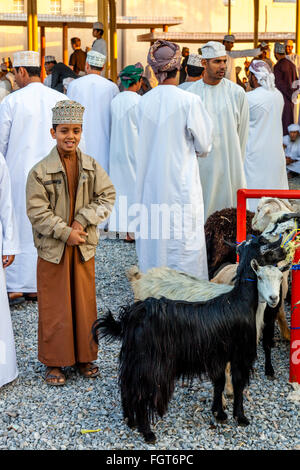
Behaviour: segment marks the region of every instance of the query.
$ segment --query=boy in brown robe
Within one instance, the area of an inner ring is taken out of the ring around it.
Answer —
[[[76,364],[81,374],[88,378],[97,376],[99,372],[98,367],[92,363],[97,357],[97,347],[91,339],[91,327],[97,316],[95,281],[95,264],[94,257],[98,240],[97,226],[109,216],[115,200],[115,189],[108,175],[96,161],[78,148],[82,131],[82,123],[84,107],[75,101],[65,100],[57,103],[53,110],[53,127],[50,133],[57,143],[48,156],[33,167],[28,176],[26,192],[27,206],[27,214],[32,224],[35,245],[38,251],[37,280],[39,315],[38,342],[38,359],[47,366],[45,381],[50,385],[64,385],[66,381],[62,368]]]

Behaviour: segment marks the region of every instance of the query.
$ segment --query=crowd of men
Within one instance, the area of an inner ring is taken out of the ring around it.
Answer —
[[[145,69],[140,62],[122,69],[117,85],[104,77],[107,50],[101,23],[95,23],[93,30],[95,40],[91,49],[83,52],[79,38],[72,38],[73,51],[68,68],[51,56],[46,57],[47,80],[42,84],[40,77],[40,60],[38,52],[24,51],[14,54],[12,68],[17,90],[9,89],[0,106],[0,230],[3,264],[0,280],[1,304],[5,306],[5,314],[0,317],[0,339],[6,346],[6,362],[0,361],[0,386],[15,379],[17,370],[9,306],[28,301],[38,301],[39,315],[38,359],[47,366],[45,380],[50,385],[62,385],[67,381],[62,368],[75,364],[86,378],[98,376],[98,366],[93,363],[97,356],[97,347],[89,341],[89,333],[97,315],[94,258],[100,227],[116,233],[127,242],[135,242],[140,271],[145,272],[152,267],[167,266],[204,279],[208,278],[204,225],[207,218],[216,211],[235,206],[238,188],[288,189],[288,171],[298,172],[300,152],[297,98],[298,56],[292,53],[291,43],[275,43],[274,52],[278,63],[272,64],[267,43],[253,50],[233,51],[234,35],[226,35],[223,42],[209,41],[194,55],[186,47],[182,54],[178,44],[158,39],[150,48]],[[255,57],[247,66],[248,91],[237,79],[234,59],[242,57]],[[254,211],[258,202],[252,199],[250,209]],[[9,81],[4,73],[2,82]]]

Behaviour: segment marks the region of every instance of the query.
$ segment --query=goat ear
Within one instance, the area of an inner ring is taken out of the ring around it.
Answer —
[[[292,219],[299,219],[300,215],[300,213],[298,212],[294,212],[290,213],[286,213],[281,216],[277,221],[276,223],[278,224],[286,222]]]
[[[292,266],[292,262],[289,263],[283,266],[279,267],[279,269],[282,273],[283,272],[290,270]]]
[[[257,273],[259,269],[259,265],[256,259],[252,259],[250,263],[251,266],[254,272]]]

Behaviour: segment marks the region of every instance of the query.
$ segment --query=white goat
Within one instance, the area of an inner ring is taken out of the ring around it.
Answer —
[[[127,275],[133,289],[135,301],[144,300],[149,297],[159,298],[164,297],[172,300],[195,301],[206,301],[227,292],[233,290],[233,283],[227,284],[222,284],[201,279],[166,267],[154,268],[150,269],[147,273],[143,274],[139,271],[137,266],[134,266],[128,270]],[[281,270],[273,266],[260,266],[254,259],[252,267],[255,271],[257,275],[257,284],[259,296],[259,302],[264,303],[263,310],[259,307],[259,311],[257,317],[257,335],[259,338],[263,322],[263,313],[267,302],[272,307],[278,304],[281,284],[283,276]],[[235,274],[237,265],[231,265],[235,268],[234,273]]]
[[[271,242],[278,240],[279,236],[285,237],[287,233],[294,229],[294,219],[278,224],[277,221],[285,214],[297,212],[299,211],[299,202],[291,203],[287,200],[276,198],[270,198],[264,197],[260,199],[254,218],[252,221],[252,228],[261,232],[265,239]],[[288,271],[284,273],[282,288],[282,296],[280,308],[277,317],[282,337],[289,341],[290,339],[290,333],[287,322],[285,313],[284,304],[288,289],[288,281],[289,273]],[[221,272],[220,277],[216,276],[222,284],[224,281]],[[285,262],[282,262],[277,264],[281,265]]]
[[[282,289],[281,303],[278,311],[277,318],[282,338],[288,341],[290,340],[290,332],[288,324],[286,317],[284,303],[288,290],[288,281],[289,271],[283,272]],[[216,283],[221,285],[226,284],[233,285],[233,280],[236,274],[238,264],[232,264],[224,267],[210,282]],[[282,267],[286,265],[286,261],[282,261],[278,263],[278,267]]]
[[[293,212],[297,212],[300,208],[296,205],[293,205],[288,202],[288,200],[283,200],[278,198],[274,198],[262,197],[259,202],[258,206],[252,221],[252,228],[262,233],[268,226],[271,222],[275,222],[284,214]]]

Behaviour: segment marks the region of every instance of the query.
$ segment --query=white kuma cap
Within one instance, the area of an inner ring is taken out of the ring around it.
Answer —
[[[202,55],[202,59],[211,59],[226,56],[226,51],[225,47],[222,43],[214,41],[208,41],[202,48],[201,46]]]
[[[235,36],[233,35],[225,35],[224,37],[224,41],[230,42],[234,43],[235,41]]]
[[[106,60],[106,56],[97,51],[93,50],[91,50],[87,53],[87,57],[86,60],[90,66],[93,66],[101,68],[105,65]]]
[[[187,65],[198,67],[202,67],[201,61],[202,57],[198,54],[190,54],[187,63]]]
[[[40,56],[39,52],[33,51],[22,51],[14,53],[13,58],[13,67],[40,67]]]

